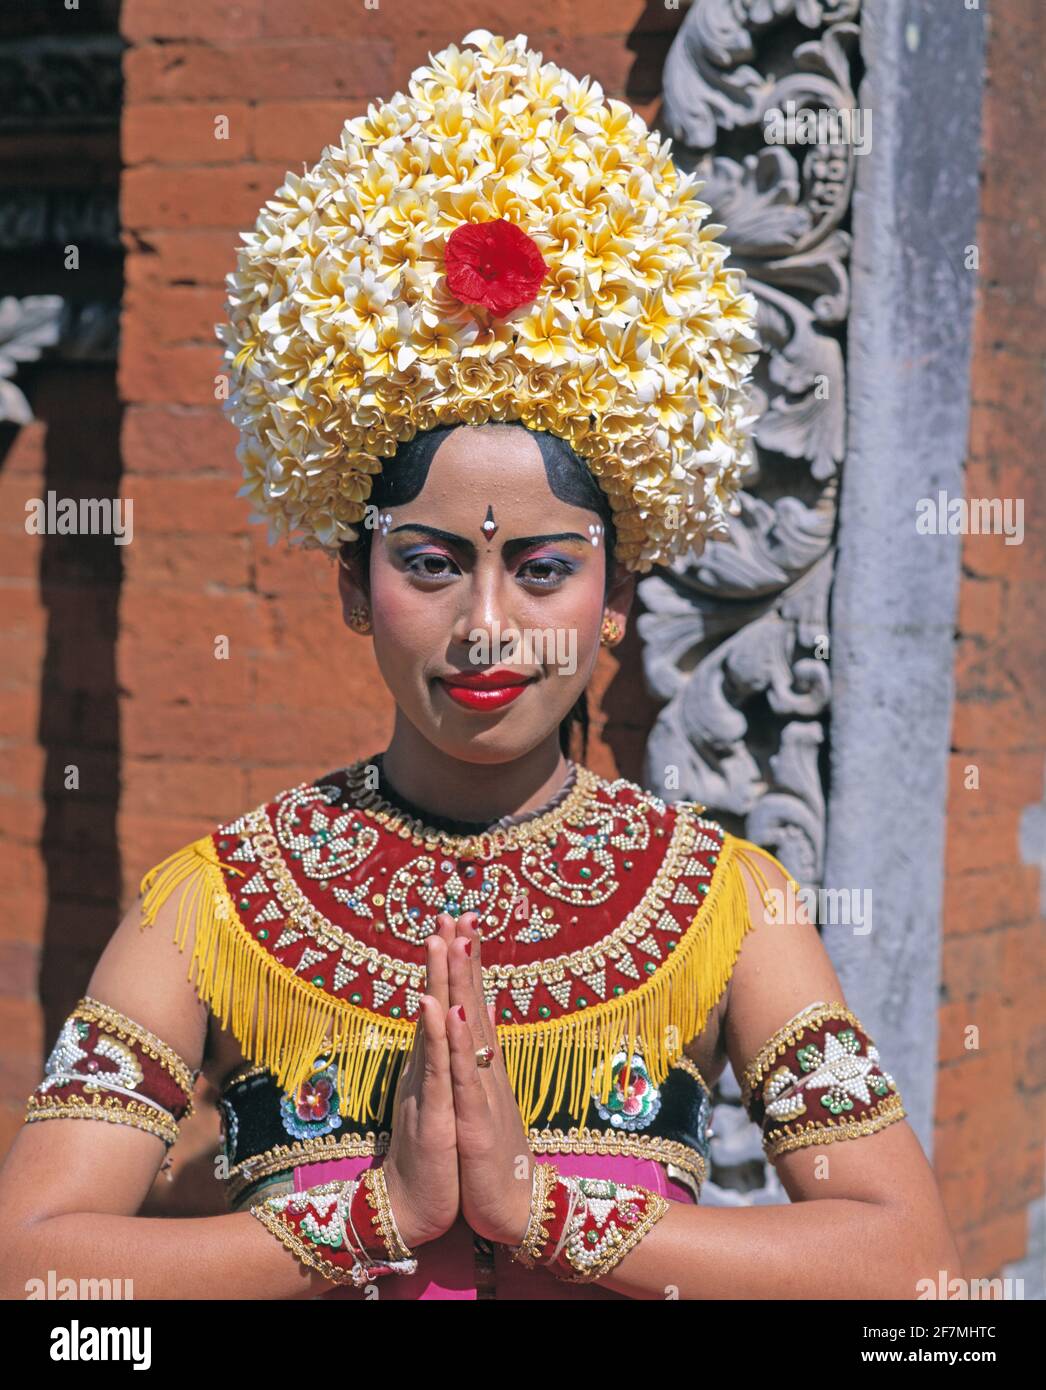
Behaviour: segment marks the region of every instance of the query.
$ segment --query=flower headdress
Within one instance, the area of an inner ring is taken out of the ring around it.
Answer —
[[[413,72],[407,89],[346,123],[340,137],[303,176],[289,175],[243,238],[236,271],[227,278],[229,322],[218,326],[233,384],[227,408],[242,437],[238,452],[254,513],[269,522],[270,538],[331,549],[357,537],[375,476],[401,443],[436,425],[513,421],[560,436],[584,459],[612,503],[620,563],[641,574],[722,535],[750,460],[748,379],[756,346],[754,299],[714,238],[724,228],[702,222],[711,210],[694,196],[700,184],[677,170],[665,143],[630,108],[529,50],[524,34],[507,41],[479,28],[462,40],[479,51],[449,46]]]

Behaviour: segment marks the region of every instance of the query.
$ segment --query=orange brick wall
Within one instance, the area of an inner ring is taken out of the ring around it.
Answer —
[[[1042,183],[1021,154],[1046,140],[1046,116],[1033,86],[1046,58],[1046,17],[1034,0],[1008,4],[1003,23],[997,6],[988,6],[989,43],[982,140],[982,205],[977,237],[980,260],[972,361],[972,405],[966,488],[968,497],[1024,499],[1024,544],[1007,546],[999,535],[963,537],[947,838],[936,1168],[969,1276],[991,1276],[1026,1252],[1028,1204],[1043,1193],[1046,1104],[1046,935],[1039,912],[1040,870],[1020,858],[1021,813],[1043,800],[1046,769],[1046,561],[1042,443],[1046,430],[1043,403],[1046,296]]]

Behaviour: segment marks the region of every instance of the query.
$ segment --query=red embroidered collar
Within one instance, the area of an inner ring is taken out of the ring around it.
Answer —
[[[366,761],[333,775],[289,790],[162,862],[143,879],[143,921],[152,922],[166,896],[183,884],[181,926],[194,925],[193,962],[197,987],[224,1025],[228,1015],[246,1056],[269,1067],[288,1088],[297,1087],[324,1044],[339,1058],[339,1094],[355,1107],[367,1106],[376,1052],[411,1045],[425,983],[424,942],[440,912],[479,912],[487,1003],[494,1004],[499,1040],[527,1124],[551,1088],[557,1104],[569,1087],[572,1112],[584,1105],[595,1066],[609,1089],[613,1052],[640,1043],[655,1084],[699,1030],[725,984],[749,922],[744,887],[733,858],[746,847],[688,802],[669,803],[622,777],[611,782],[578,765],[574,787],[558,805],[536,817],[472,837],[446,833],[404,814],[368,788]]]

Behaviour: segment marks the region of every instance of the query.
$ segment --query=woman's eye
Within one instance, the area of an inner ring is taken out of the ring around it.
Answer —
[[[433,578],[442,577],[452,572],[444,566],[452,564],[449,557],[435,553],[423,553],[412,557],[406,562],[408,570],[414,575],[425,578]]]
[[[522,566],[519,572],[522,576],[527,577],[525,571],[538,571],[529,577],[541,587],[555,587],[572,572],[572,567],[562,562],[549,559],[539,559],[528,562]]]

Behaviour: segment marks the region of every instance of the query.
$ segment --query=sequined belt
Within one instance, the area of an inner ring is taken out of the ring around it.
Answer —
[[[365,1123],[338,1114],[335,1067],[327,1057],[317,1057],[314,1071],[293,1096],[281,1090],[274,1076],[262,1066],[243,1067],[224,1084],[219,1101],[224,1161],[219,1170],[228,1183],[229,1202],[236,1208],[252,1200],[259,1186],[302,1165],[349,1157],[381,1155],[388,1150],[394,1083],[389,1087],[387,1103],[379,1118]],[[566,1107],[542,1117],[528,1131],[531,1150],[539,1154],[570,1153],[624,1155],[657,1161],[666,1167],[669,1176],[689,1187],[697,1201],[707,1171],[712,1097],[696,1065],[684,1056],[675,1062],[660,1087],[651,1083],[639,1057],[634,1057],[626,1091],[623,1087],[623,1057],[614,1070],[614,1084],[605,1105],[592,1096],[584,1125],[575,1125]]]

